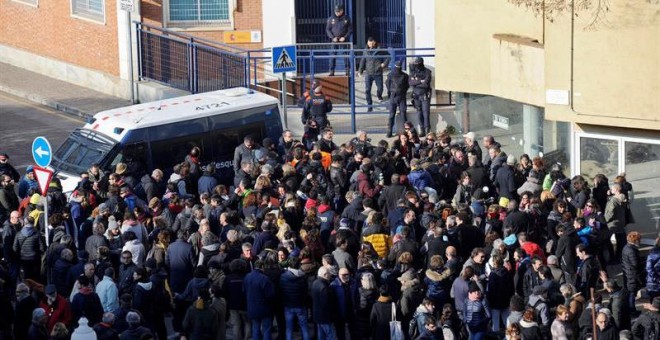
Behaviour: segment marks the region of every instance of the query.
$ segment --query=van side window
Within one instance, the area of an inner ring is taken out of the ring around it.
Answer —
[[[144,174],[148,168],[148,155],[147,144],[143,142],[127,144],[126,146],[119,150],[119,151],[110,164],[110,171],[114,171],[117,164],[121,162],[126,164],[130,172],[136,175]]]
[[[208,158],[205,154],[203,139],[204,139],[204,134],[197,134],[180,138],[157,141],[151,143],[153,164],[154,168],[157,168],[167,172],[171,169],[173,165],[183,162],[186,156],[195,145],[200,148],[202,152],[202,158],[207,159]]]

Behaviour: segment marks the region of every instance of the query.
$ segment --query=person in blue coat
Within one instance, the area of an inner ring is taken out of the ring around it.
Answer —
[[[307,325],[307,319],[308,279],[304,272],[300,270],[300,261],[298,257],[292,257],[289,261],[289,266],[280,277],[279,282],[279,287],[281,298],[283,303],[286,323],[286,339],[292,339],[294,324],[294,319],[297,319],[298,323],[301,327],[301,335],[303,340],[308,340],[310,337]]]
[[[272,321],[274,314],[272,307],[275,294],[275,287],[269,278],[263,271],[264,265],[262,261],[258,260],[255,264],[255,269],[245,277],[243,285],[243,290],[246,294],[247,300],[247,314],[248,318],[251,322],[252,328],[252,339],[258,339],[271,340]]]
[[[330,287],[333,292],[335,297],[334,302],[336,304],[337,316],[335,320],[335,328],[338,339],[342,340],[346,338],[346,326],[347,326],[352,339],[358,338],[355,320],[356,320],[354,311],[355,307],[353,303],[356,299],[357,293],[357,287],[348,269],[346,268],[341,268],[338,272],[338,277],[333,280],[330,284]]]
[[[187,283],[193,276],[193,272],[196,262],[191,244],[186,242],[186,232],[182,230],[177,233],[177,240],[168,246],[166,262],[169,269],[170,287],[173,293],[182,293],[186,289]]]
[[[28,196],[30,189],[37,191],[39,188],[38,184],[35,178],[33,166],[27,166],[25,174],[20,180],[18,184],[18,196],[21,200]]]

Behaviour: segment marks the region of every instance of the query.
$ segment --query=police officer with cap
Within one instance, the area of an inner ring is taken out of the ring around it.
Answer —
[[[315,82],[313,84],[312,93],[306,98],[302,114],[302,123],[307,124],[310,120],[314,120],[317,124],[321,131],[329,125],[327,114],[332,111],[332,104],[329,98],[323,95],[321,83]]]
[[[337,3],[334,10],[334,14],[328,18],[326,26],[326,33],[332,43],[343,43],[347,42],[352,32],[352,24],[350,18],[345,15],[345,8],[343,3]],[[329,76],[334,76],[335,65],[336,63],[336,58],[330,58],[330,68]],[[349,59],[345,58],[346,75],[350,74],[350,66]],[[336,44],[332,46],[332,50],[343,49],[342,45]],[[332,52],[331,55],[336,55],[338,52]]]
[[[430,131],[430,110],[431,88],[431,71],[425,67],[423,58],[417,57],[415,59],[411,69],[409,84],[412,89],[413,103],[419,116],[420,128],[420,136],[423,136]]]
[[[402,71],[402,62],[399,60],[395,62],[395,68],[387,75],[386,85],[388,92],[389,101],[388,105],[389,113],[389,117],[387,137],[392,137],[392,130],[395,122],[395,118],[397,107],[399,108],[399,111],[403,118],[402,123],[407,121],[407,110],[406,95],[409,88],[409,77],[406,73]]]

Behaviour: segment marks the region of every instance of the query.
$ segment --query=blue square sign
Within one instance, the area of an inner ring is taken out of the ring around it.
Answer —
[[[272,57],[273,73],[279,73],[296,71],[297,67],[296,60],[296,45],[291,45],[287,46],[273,47],[272,50]]]

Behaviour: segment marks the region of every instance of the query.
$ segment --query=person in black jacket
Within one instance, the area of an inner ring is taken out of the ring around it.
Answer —
[[[574,250],[579,242],[575,230],[572,225],[560,225],[557,229],[557,233],[559,237],[555,254],[559,261],[560,268],[564,271],[567,283],[575,284],[576,266],[576,256]]]
[[[514,293],[513,284],[513,279],[510,273],[504,266],[504,258],[500,255],[493,255],[491,259],[493,267],[488,278],[486,290],[486,295],[492,315],[492,331],[497,332],[506,327],[506,321],[510,300]]]
[[[375,304],[373,305],[370,317],[370,323],[372,330],[373,339],[378,339],[385,340],[390,339],[390,331],[389,322],[392,321],[392,314],[395,314],[397,320],[401,320],[401,314],[389,293],[390,288],[386,285],[382,285],[379,289],[380,295]],[[393,313],[393,308],[395,309]]]
[[[335,304],[335,298],[333,291],[330,287],[330,282],[332,275],[327,267],[320,267],[318,271],[317,278],[313,283],[311,289],[311,293],[313,306],[312,311],[313,319],[317,327],[317,340],[335,340],[335,332],[333,326],[335,318],[336,312],[334,308]]]
[[[301,328],[302,339],[307,340],[310,336],[307,326],[307,307],[308,285],[307,277],[300,269],[300,261],[298,257],[291,257],[289,260],[289,268],[280,276],[279,283],[280,296],[284,306],[284,311],[286,322],[286,338],[291,339],[294,329],[294,320],[297,320]]]
[[[347,43],[349,38],[352,33],[352,24],[350,18],[345,13],[345,9],[344,4],[340,3],[335,5],[334,14],[328,18],[326,25],[326,34],[332,43]],[[333,56],[330,60],[330,68],[329,76],[334,76],[336,60]],[[350,64],[348,58],[345,58],[346,75],[350,75]],[[337,50],[343,48],[343,45],[337,44],[333,44],[332,49]],[[338,52],[331,52],[330,55],[336,55]]]
[[[621,262],[623,273],[623,280],[624,286],[629,292],[628,306],[633,314],[638,314],[638,313],[635,307],[635,298],[644,281],[645,263],[642,259],[639,253],[639,248],[641,237],[641,233],[634,231],[627,234],[627,244],[623,247]]]
[[[41,255],[46,251],[45,240],[34,226],[35,220],[31,217],[27,217],[23,228],[17,234],[14,240],[13,249],[14,252],[19,255],[21,268],[24,272],[24,279],[32,279],[38,282],[40,281]]]
[[[49,339],[48,334],[46,327],[46,323],[48,318],[44,309],[42,308],[36,308],[32,313],[32,323],[29,328],[27,334],[27,339],[34,340],[45,340]]]
[[[368,37],[366,50],[363,54],[363,58],[360,60],[359,73],[361,76],[366,70],[365,89],[365,94],[369,112],[373,111],[373,103],[371,93],[371,88],[374,82],[376,83],[377,91],[377,96],[379,101],[383,102],[383,70],[389,65],[389,60],[387,52],[381,49],[379,44],[374,37]]]
[[[419,116],[420,128],[420,136],[424,136],[430,129],[430,116],[431,86],[431,81],[432,75],[430,70],[424,66],[424,58],[416,57],[411,68],[409,82],[413,95],[413,104],[417,110]]]
[[[601,267],[597,259],[589,253],[588,247],[581,243],[576,246],[576,253],[582,262],[577,271],[577,276],[575,285],[579,292],[581,292],[583,296],[590,296],[590,288],[595,288],[600,274]]]
[[[388,105],[389,111],[389,116],[387,138],[392,137],[392,132],[395,120],[396,111],[398,107],[403,119],[402,122],[407,122],[407,108],[406,95],[409,88],[409,75],[402,71],[402,64],[400,60],[396,60],[394,69],[388,74],[386,83],[389,101]]]

